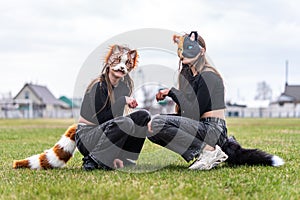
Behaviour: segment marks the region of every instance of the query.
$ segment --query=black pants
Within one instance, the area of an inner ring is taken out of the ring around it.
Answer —
[[[206,144],[215,147],[215,145],[219,145],[221,147],[224,145],[227,139],[227,130],[225,121],[221,119],[217,118],[205,118],[198,121],[193,120],[185,117],[170,115],[158,115],[152,119],[152,127],[153,133],[149,133],[148,138],[151,141],[159,145],[169,149],[179,154],[188,162],[190,161],[200,154]]]
[[[124,160],[128,159],[137,160],[140,152],[144,143],[146,137],[147,127],[147,123],[150,121],[151,117],[149,112],[145,110],[139,110],[134,112],[127,116],[118,117],[110,120],[100,125],[92,126],[94,125],[85,125],[79,124],[77,129],[75,138],[77,147],[83,156],[89,156],[100,165],[104,164],[105,165],[113,169],[113,160],[117,158]]]

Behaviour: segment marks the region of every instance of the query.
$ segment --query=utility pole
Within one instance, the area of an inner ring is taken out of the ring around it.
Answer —
[[[287,59],[285,63],[286,71],[286,82],[285,84],[287,87],[288,83],[288,61]]]

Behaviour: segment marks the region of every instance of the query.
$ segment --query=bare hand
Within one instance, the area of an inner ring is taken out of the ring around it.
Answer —
[[[119,159],[116,158],[115,160],[114,158],[113,165],[115,169],[122,168],[124,167],[123,161]]]
[[[156,118],[155,117],[160,115],[161,114],[157,114],[153,116],[152,116],[150,121],[149,121],[147,125],[148,129],[149,132],[152,133],[153,133],[152,126],[152,119]]]
[[[170,90],[171,89],[162,89],[164,90],[160,90],[156,95],[156,100],[158,101],[166,99],[165,98],[168,94]]]
[[[149,132],[152,133],[153,133],[152,127],[151,126],[152,122],[152,118],[148,123],[147,125],[148,129]]]
[[[130,108],[135,108],[139,105],[138,104],[135,98],[131,97],[127,97],[126,95],[125,99],[126,97],[126,103],[129,107]]]

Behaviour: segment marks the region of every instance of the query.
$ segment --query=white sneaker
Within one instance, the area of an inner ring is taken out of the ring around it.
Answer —
[[[194,163],[192,163],[189,167],[189,169],[194,170],[209,170],[216,166],[222,162],[224,162],[228,157],[221,149],[217,144],[214,151],[210,151],[204,150],[203,151]]]

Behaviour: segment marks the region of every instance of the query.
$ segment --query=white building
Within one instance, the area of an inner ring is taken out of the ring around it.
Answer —
[[[290,85],[286,84],[284,92],[280,96],[275,102],[271,102],[267,100],[262,101],[240,102],[233,104],[227,103],[226,115],[229,117],[266,117],[264,118],[271,117],[300,117],[300,85]]]
[[[18,104],[18,110],[20,111],[24,118],[36,118],[40,117],[49,118],[56,118],[65,117],[66,113],[71,109],[69,105],[64,102],[57,99],[55,97],[49,90],[46,86],[37,85],[28,83],[26,83],[16,96],[13,99],[14,104]]]
[[[272,112],[272,116],[275,117],[300,117],[300,85],[290,85],[286,84],[285,86],[285,90],[284,91],[277,100],[277,101],[271,103],[269,107],[269,108]]]

